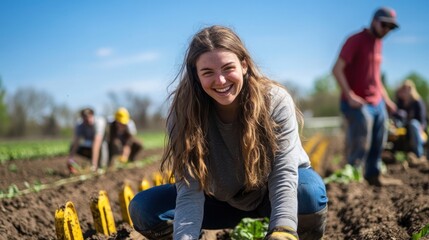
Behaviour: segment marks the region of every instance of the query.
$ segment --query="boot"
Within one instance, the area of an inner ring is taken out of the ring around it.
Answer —
[[[427,160],[425,156],[420,157],[420,158],[416,156],[416,154],[412,152],[410,152],[407,154],[407,158],[408,166],[413,168],[414,167],[418,167],[425,164]]]
[[[403,185],[403,183],[401,180],[392,178],[385,177],[381,175],[376,175],[378,176],[365,177],[365,178],[369,185],[376,186],[376,187],[391,186],[396,186]]]
[[[141,234],[149,240],[169,240],[173,239],[173,222],[172,220],[168,220],[166,221],[161,223],[149,230],[145,231],[139,231]]]

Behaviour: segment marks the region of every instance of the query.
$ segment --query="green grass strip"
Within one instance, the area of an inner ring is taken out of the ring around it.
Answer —
[[[64,156],[68,154],[71,142],[71,139],[53,139],[48,140],[17,140],[4,142],[0,142],[0,164],[3,164],[9,161],[20,160],[37,159],[60,156]],[[150,131],[144,132],[138,134],[137,137],[143,144],[145,149],[149,150],[164,147],[165,133],[162,131]]]

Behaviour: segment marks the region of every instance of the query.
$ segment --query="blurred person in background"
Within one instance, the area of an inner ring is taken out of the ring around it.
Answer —
[[[83,108],[80,113],[80,117],[81,117],[75,127],[73,139],[67,163],[68,168],[71,174],[78,174],[79,166],[74,159],[75,154],[91,159],[91,171],[96,172],[99,168],[106,167],[108,160],[108,148],[107,141],[105,141],[106,121],[103,117],[94,115],[93,109],[89,108]]]
[[[260,72],[240,38],[231,29],[221,26],[212,26],[203,29],[194,36],[189,46],[180,72],[177,76],[178,86],[171,96],[173,100],[167,121],[168,141],[162,160],[161,170],[171,171],[176,183],[157,186],[141,192],[134,197],[129,206],[130,215],[136,230],[149,239],[171,239],[173,235],[176,240],[198,239],[202,229],[217,229],[234,228],[244,217],[259,218],[268,217],[270,221],[266,240],[321,239],[325,230],[328,200],[324,183],[320,176],[313,170],[308,156],[302,147],[299,132],[303,119],[291,96],[283,86],[267,78]]]
[[[406,135],[410,148],[410,152],[407,154],[409,163],[413,165],[426,162],[426,158],[424,154],[424,146],[427,140],[427,135],[426,131],[427,123],[427,117],[425,104],[417,91],[414,83],[410,80],[405,80],[402,84],[397,90],[396,94],[398,111],[402,117],[403,122],[402,125],[408,130]]]
[[[118,160],[123,163],[130,161],[134,161],[137,155],[143,148],[142,143],[136,138],[137,130],[134,121],[130,118],[130,114],[126,108],[121,107],[117,109],[115,114],[114,119],[109,125],[108,139],[109,151],[109,161],[110,165],[114,164],[114,160],[116,156],[118,156]]]
[[[346,156],[348,163],[354,166],[359,166],[364,165],[364,177],[370,185],[380,186],[384,184],[397,184],[397,181],[390,181],[386,178],[381,176],[381,156],[386,140],[388,115],[385,108],[391,113],[396,112],[396,105],[389,97],[381,80],[382,40],[387,34],[398,27],[395,10],[385,7],[377,9],[373,17],[370,26],[355,34],[349,37],[343,45],[338,58],[333,68],[333,73],[342,91],[340,108],[345,117],[347,123],[346,142]]]

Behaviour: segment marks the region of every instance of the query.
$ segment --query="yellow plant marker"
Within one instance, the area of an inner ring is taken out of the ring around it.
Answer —
[[[114,221],[113,215],[106,191],[101,190],[98,197],[96,196],[91,197],[90,202],[90,207],[94,222],[95,230],[99,233],[101,233],[107,236],[111,235],[111,234],[116,232],[116,229]]]
[[[149,189],[151,187],[149,181],[145,179],[144,178],[141,182],[141,183],[139,187],[139,191],[143,191]]]
[[[318,133],[317,133],[311,137],[308,141],[304,143],[303,147],[305,151],[308,155],[312,154],[317,144],[321,141],[322,137],[322,134]]]
[[[154,186],[159,186],[163,184],[163,177],[160,172],[155,172],[153,175],[153,180]]]
[[[133,226],[132,220],[131,220],[128,208],[130,202],[134,196],[134,194],[128,182],[126,182],[122,190],[119,194],[119,199],[121,210],[123,220],[132,226]]]
[[[396,128],[395,135],[398,136],[405,136],[407,132],[406,128]]]
[[[329,144],[329,143],[328,139],[325,138],[320,141],[315,150],[314,149],[310,157],[312,167],[316,172],[321,173],[322,161],[324,160]]]
[[[55,226],[57,238],[59,240],[84,240],[83,235],[81,229],[76,211],[72,202],[68,201],[65,205],[60,206],[55,213]]]

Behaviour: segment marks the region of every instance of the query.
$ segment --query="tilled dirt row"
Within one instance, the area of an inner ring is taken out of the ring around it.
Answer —
[[[138,186],[143,177],[151,177],[149,173],[157,170],[158,164],[152,164],[143,170],[137,169],[122,170],[94,177],[88,180],[64,185],[54,189],[48,189],[36,194],[29,194],[11,199],[2,199],[0,206],[1,215],[0,220],[0,236],[7,236],[3,239],[56,239],[55,233],[54,216],[56,208],[68,201],[72,201],[78,214],[79,220],[85,239],[109,239],[103,236],[97,237],[94,230],[93,221],[90,209],[90,197],[97,196],[100,190],[107,191],[110,203],[118,231],[117,239],[144,239],[133,235],[133,232],[129,225],[122,222],[121,211],[119,205],[119,193],[125,181],[129,181],[134,191],[137,192]]]
[[[333,184],[328,184],[328,196],[330,201],[329,218],[326,234],[326,239],[411,239],[412,234],[417,232],[429,222],[429,191],[428,186],[429,180],[428,169],[428,165],[417,168],[409,168],[403,164],[388,165],[388,171],[387,176],[402,180],[403,185],[397,186],[392,186],[376,187],[370,186],[365,183]]]
[[[135,193],[141,180],[145,177],[150,179],[153,172],[158,171],[158,163],[154,163],[143,168],[123,169],[97,176],[84,181],[78,181],[36,193],[27,194],[11,199],[0,199],[0,239],[55,239],[54,213],[57,208],[68,201],[72,201],[76,208],[83,233],[85,239],[144,239],[127,224],[122,221],[119,204],[118,195],[125,181],[129,181]],[[410,239],[411,235],[429,223],[429,164],[411,169],[405,165],[398,163],[387,165],[387,175],[402,180],[404,185],[399,186],[375,187],[367,185],[366,182],[346,184],[331,183],[327,186],[329,201],[329,217],[326,232],[325,239]],[[65,174],[64,159],[54,159],[36,160],[29,164],[18,165],[18,171],[9,174],[7,179],[0,177],[5,187],[14,182],[18,183],[41,178],[41,182],[56,181]],[[98,190],[107,190],[118,232],[108,237],[96,234],[94,229],[92,216],[90,212],[89,201],[90,197],[98,194]],[[204,236],[204,240],[229,239],[224,231],[217,232],[209,231]],[[55,174],[48,175],[38,174],[49,166]],[[149,154],[160,154],[153,152]]]

